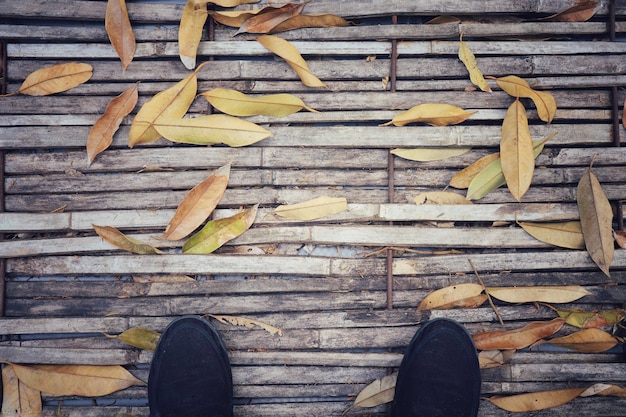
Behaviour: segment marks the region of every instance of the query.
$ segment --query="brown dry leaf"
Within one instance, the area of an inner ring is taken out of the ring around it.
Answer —
[[[470,151],[472,148],[444,148],[441,147],[437,148],[401,148],[393,149],[391,153],[402,158],[415,161],[423,162],[440,160],[462,155]]]
[[[160,333],[149,330],[142,328],[130,328],[118,335],[117,338],[129,345],[142,349],[151,351],[155,350],[158,343],[160,337]]]
[[[510,95],[517,98],[529,98],[534,102],[539,116],[542,121],[549,123],[552,121],[555,116],[557,108],[556,101],[553,95],[547,92],[537,91],[531,88],[526,81],[516,76],[508,76],[495,79],[501,89]]]
[[[258,9],[254,10],[232,11],[208,11],[208,14],[211,15],[214,20],[219,23],[226,26],[235,27],[239,28],[245,21],[258,14],[262,13],[266,9]]]
[[[461,34],[460,39],[460,43],[458,55],[459,59],[462,61],[466,68],[469,73],[471,82],[478,87],[483,91],[488,92],[492,92],[491,88],[485,79],[481,71],[478,67],[477,62],[475,56],[467,44],[462,40],[463,34]]]
[[[278,8],[271,7],[272,10],[268,10],[255,16],[251,17],[243,23],[235,35],[242,33],[255,33],[260,34],[269,33],[275,27],[289,19],[300,14],[306,3],[288,3],[283,6]]]
[[[562,347],[582,352],[591,353],[600,353],[611,349],[619,343],[611,334],[596,328],[589,328],[574,333],[567,336],[560,337],[547,340],[545,342]]]
[[[599,5],[599,0],[578,0],[575,5],[561,12],[538,20],[558,22],[585,22],[594,16]]]
[[[58,64],[36,70],[27,76],[17,92],[8,95],[20,93],[33,96],[43,96],[66,91],[88,81],[91,77],[93,72],[92,66],[88,64],[72,62],[68,63]]]
[[[188,0],[184,8],[180,22],[178,36],[179,55],[182,62],[187,69],[194,69],[196,65],[196,56],[198,46],[202,37],[203,30],[208,14],[206,1],[198,0]]]
[[[500,155],[502,171],[508,187],[511,193],[517,201],[521,201],[521,199],[530,187],[534,171],[535,163],[535,159],[533,143],[528,125],[525,108],[517,98],[506,112],[502,127],[502,138],[500,144]]]
[[[136,43],[132,27],[129,18],[125,0],[108,0],[106,8],[105,21],[105,28],[111,43],[120,58],[123,71],[127,68],[132,61],[135,53]]]
[[[227,242],[239,236],[248,230],[255,220],[258,207],[258,204],[249,209],[230,217],[211,221],[206,224],[200,231],[189,238],[183,245],[183,253],[188,254],[207,254],[212,253]]]
[[[279,216],[287,219],[300,220],[312,220],[321,218],[342,212],[348,210],[347,201],[345,198],[337,198],[325,196],[322,196],[317,198],[296,204],[285,205],[281,205],[276,208],[274,213]]]
[[[108,242],[122,249],[132,253],[150,255],[157,254],[161,254],[165,253],[150,245],[125,235],[115,228],[110,226],[100,226],[93,224],[91,224],[98,235]]]
[[[108,148],[112,142],[113,136],[118,129],[123,120],[136,106],[138,99],[138,86],[135,84],[110,101],[103,115],[96,121],[89,134],[86,146],[89,164],[91,164],[97,155]]]
[[[564,318],[557,318],[547,322],[532,322],[522,328],[508,331],[495,331],[485,332],[473,335],[473,338],[476,348],[480,350],[501,350],[520,349],[529,346],[538,340],[552,335],[561,329],[565,322]]]
[[[501,366],[510,361],[510,360],[515,352],[515,350],[506,350],[502,351],[498,350],[491,350],[487,351],[481,351],[478,355],[479,365],[481,369],[487,369]]]
[[[171,87],[156,94],[143,105],[135,117],[131,125],[129,135],[129,148],[139,144],[152,142],[156,140],[161,136],[154,127],[154,123],[160,119],[167,118],[182,118],[189,108],[196,95],[197,89],[197,72],[202,68],[204,64],[200,64],[195,71]]]
[[[174,215],[168,224],[163,234],[163,238],[169,240],[178,240],[183,238],[192,232],[206,220],[211,214],[221,199],[228,185],[231,165],[232,164],[228,163],[218,169],[205,180],[188,192],[179,205]]]
[[[626,389],[622,387],[614,385],[601,383],[596,383],[583,392],[579,397],[584,397],[596,395],[601,396],[607,396],[626,397]]]
[[[214,107],[223,112],[233,116],[254,116],[261,115],[277,117],[284,117],[304,109],[313,112],[318,112],[309,107],[299,98],[290,94],[276,94],[260,96],[250,96],[235,90],[217,88],[200,94]]]
[[[499,153],[493,153],[482,157],[473,163],[457,173],[450,179],[449,186],[460,189],[467,189],[474,178],[487,166],[500,157]]]
[[[518,223],[525,231],[538,240],[556,246],[573,249],[584,249],[585,247],[580,221],[571,221],[569,222],[548,222],[544,223],[528,222],[520,222]]]
[[[74,395],[90,397],[102,396],[136,385],[146,385],[143,381],[136,378],[124,368],[120,366],[65,365],[35,365],[27,366],[12,364],[16,374],[20,381],[32,388],[51,395],[69,396]]]
[[[421,193],[414,198],[414,202],[419,205],[424,204],[443,204],[452,205],[473,204],[471,201],[466,199],[465,196],[452,192],[443,191],[435,192],[425,192]]]
[[[496,299],[510,303],[544,302],[547,303],[567,303],[575,301],[591,293],[582,287],[575,285],[569,286],[545,286],[493,287],[487,288],[489,295]]]
[[[583,175],[578,183],[577,192],[577,204],[586,248],[591,258],[606,275],[610,277],[610,273],[609,269],[614,255],[614,242],[612,230],[613,211],[609,201],[604,192],[600,183],[596,177],[591,171],[591,166]]]
[[[389,122],[380,126],[387,126],[392,124],[396,126],[404,126],[410,123],[415,123],[419,122],[428,124],[432,126],[444,126],[462,123],[477,111],[468,112],[461,108],[450,104],[430,103],[425,103],[413,107],[408,110],[397,115]]]
[[[619,248],[625,249],[626,247],[626,231],[615,230],[613,233],[614,234],[614,238]]]
[[[12,365],[6,364],[2,370],[2,385],[3,391],[2,406],[0,413],[3,417],[35,417],[42,415],[42,404],[40,391],[34,389],[19,381]]]
[[[565,318],[567,324],[580,328],[590,328],[610,326],[617,324],[626,316],[626,311],[622,309],[612,309],[614,310],[595,311],[587,312],[579,310],[556,310],[559,317]]]
[[[234,7],[245,4],[250,4],[257,3],[261,0],[200,0],[201,2],[205,4],[210,3],[217,5],[221,7],[229,8]]]
[[[276,335],[283,336],[283,329],[279,328],[258,320],[242,317],[226,315],[217,315],[209,314],[208,316],[213,318],[224,324],[229,324],[237,326],[242,326],[252,330],[255,326],[259,327],[264,330],[271,334],[272,336]]]
[[[300,14],[284,21],[273,28],[269,33],[278,33],[301,28],[336,27],[346,27],[350,25],[348,21],[341,17],[332,14],[310,15],[304,15]]]
[[[486,399],[496,406],[510,412],[525,412],[542,410],[562,405],[572,400],[580,395],[587,388],[571,388],[567,389],[555,390],[530,393],[508,396],[497,396]]]
[[[457,307],[470,308],[476,307],[480,305],[487,299],[486,295],[480,304],[476,305],[477,302],[484,297],[479,297],[484,289],[482,285],[470,283],[464,284],[459,284],[446,287],[431,292],[417,307],[418,310],[425,310],[449,308]]]
[[[272,35],[264,35],[257,38],[257,41],[266,48],[286,61],[298,75],[305,86],[312,87],[325,87],[327,86],[312,73],[306,62],[302,57],[297,49],[288,41]]]
[[[398,373],[396,372],[379,379],[375,380],[364,388],[357,396],[353,406],[365,408],[373,407],[394,401],[395,389]]]

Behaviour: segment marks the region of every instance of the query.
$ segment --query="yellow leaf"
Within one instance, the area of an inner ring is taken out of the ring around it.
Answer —
[[[138,86],[135,84],[110,101],[104,113],[96,122],[90,131],[86,145],[89,165],[91,164],[97,155],[109,147],[113,140],[113,136],[118,129],[123,120],[135,107],[138,100]]]
[[[189,118],[161,118],[154,123],[154,127],[160,135],[173,142],[201,145],[210,145],[222,143],[232,147],[240,147],[250,145],[271,136],[271,132],[251,122],[222,114],[215,114]]]
[[[478,67],[475,56],[469,47],[462,39],[462,33],[461,35],[460,44],[459,48],[458,57],[462,61],[466,68],[469,73],[471,82],[478,87],[483,91],[488,92],[492,92],[491,88],[485,79],[481,71]]]
[[[235,34],[236,35],[242,33],[268,33],[278,25],[292,17],[300,14],[306,3],[288,3],[281,7],[268,7],[264,8],[263,12],[251,17],[243,23]]]
[[[283,117],[299,111],[303,108],[313,112],[317,111],[309,107],[299,98],[290,94],[279,94],[260,96],[248,96],[240,92],[233,90],[219,88],[199,94],[205,97],[212,106],[223,112],[233,116],[252,116],[261,115],[279,117]]]
[[[573,285],[571,286],[540,286],[518,287],[495,287],[487,288],[488,293],[494,298],[510,303],[544,302],[547,303],[566,303],[575,301],[591,293],[582,287]]]
[[[136,45],[135,38],[128,14],[125,0],[108,0],[106,8],[105,19],[105,27],[110,41],[120,58],[122,65],[124,71],[132,61],[134,56]]]
[[[443,126],[461,123],[477,112],[468,112],[461,108],[453,105],[434,103],[425,103],[413,107],[408,110],[397,115],[390,121],[381,126],[386,126],[392,124],[396,126],[405,126],[406,124],[418,122],[425,123],[434,126]]]
[[[595,311],[587,312],[579,310],[558,310],[557,314],[561,317],[566,319],[566,323],[579,328],[590,328],[614,325],[620,322],[625,316],[625,311],[622,309],[612,309],[614,310]]]
[[[414,198],[415,203],[419,205],[424,204],[449,204],[453,205],[464,204],[472,204],[472,202],[468,200],[463,196],[459,194],[452,192],[440,191],[442,192],[425,192],[421,193]]]
[[[561,329],[565,322],[564,318],[557,318],[547,322],[532,322],[522,328],[513,330],[505,331],[499,330],[480,333],[472,336],[477,349],[482,350],[501,350],[520,349],[529,346],[538,340],[552,335]]]
[[[618,344],[618,340],[605,331],[595,328],[589,328],[574,333],[567,336],[549,339],[547,343],[582,352],[591,353],[600,353],[611,349]]]
[[[6,364],[2,370],[2,383],[3,393],[1,413],[2,417],[33,417],[40,416],[42,412],[42,404],[40,391],[34,389],[19,381],[12,365]]]
[[[310,87],[326,87],[326,85],[313,74],[305,60],[302,57],[297,49],[292,44],[285,40],[272,35],[264,35],[257,38],[257,41],[266,48],[277,55],[282,58],[287,62],[300,78],[304,85]]]
[[[91,78],[93,70],[91,65],[82,63],[71,63],[59,64],[39,69],[28,75],[17,92],[24,94],[34,96],[43,96],[65,91],[75,87],[87,81]]]
[[[479,352],[478,357],[480,369],[487,369],[501,366],[508,362],[514,354],[515,350],[506,350],[502,351],[498,350],[490,350],[488,351],[483,351]]]
[[[626,397],[626,389],[622,387],[614,385],[601,383],[596,383],[590,387],[584,392],[579,396],[584,397],[595,395],[603,396],[607,396]]]
[[[327,27],[346,27],[350,25],[350,23],[341,17],[330,14],[323,14],[321,15],[298,15],[288,19],[274,27],[269,33],[277,33],[302,28]]]
[[[32,388],[51,395],[69,396],[73,395],[93,397],[107,395],[116,391],[124,389],[134,385],[145,385],[142,381],[136,378],[121,366],[64,365],[37,365],[27,366],[12,364],[15,372],[20,381]]]
[[[391,153],[402,158],[410,160],[423,162],[439,160],[462,155],[470,151],[472,148],[398,148],[391,151]]]
[[[612,228],[613,211],[609,201],[606,196],[599,181],[589,168],[581,178],[578,184],[577,191],[577,204],[580,218],[581,226],[586,248],[591,258],[606,275],[610,277],[610,273],[609,269],[614,255],[614,242]]]
[[[223,25],[233,27],[239,27],[247,20],[263,11],[263,9],[257,9],[255,10],[229,11],[208,11],[209,15],[217,22]]]
[[[199,0],[188,0],[184,8],[179,27],[178,36],[179,55],[182,62],[187,69],[193,69],[196,65],[196,59],[197,49],[201,39],[205,22],[208,16],[207,6],[207,2]]]
[[[359,407],[366,408],[378,406],[393,401],[395,394],[395,389],[398,373],[396,372],[374,381],[361,390],[354,402],[354,407]]]
[[[587,388],[571,388],[567,389],[555,390],[521,394],[517,395],[487,398],[487,400],[498,407],[511,412],[525,412],[542,410],[562,405],[572,400],[580,395]]]
[[[160,334],[156,332],[149,330],[141,328],[130,328],[117,336],[120,340],[129,345],[142,349],[151,351],[155,350],[159,340]]]
[[[579,221],[571,221],[569,222],[535,223],[531,222],[519,222],[519,225],[528,233],[540,241],[553,245],[566,248],[575,249],[585,249],[581,226]]]
[[[158,93],[146,102],[140,109],[132,122],[129,134],[129,146],[131,148],[137,144],[153,142],[161,136],[155,129],[153,125],[156,121],[166,118],[173,118],[177,119],[182,118],[189,108],[195,97],[197,90],[197,72],[201,69],[204,64],[202,64],[192,73],[171,87]]]
[[[98,235],[108,242],[124,250],[137,254],[144,254],[148,255],[155,254],[163,254],[163,252],[145,243],[129,237],[125,235],[115,228],[110,226],[100,226],[93,224],[91,224]]]
[[[482,157],[473,163],[457,173],[451,178],[449,185],[452,187],[462,189],[467,189],[474,178],[487,166],[496,160],[500,157],[499,153],[493,153]]]
[[[553,119],[556,113],[557,108],[556,101],[550,93],[533,90],[526,81],[516,76],[508,76],[495,79],[501,89],[510,95],[517,98],[530,98],[534,103],[537,109],[538,114],[541,120],[550,123]]]
[[[423,310],[440,309],[458,307],[469,307],[466,302],[468,299],[473,301],[477,300],[474,297],[480,296],[484,289],[482,285],[469,283],[464,283],[446,287],[432,292],[426,297],[422,301],[417,308],[419,310]],[[479,305],[486,300],[486,295],[483,300]]]
[[[281,205],[276,208],[274,213],[284,218],[298,220],[310,220],[322,218],[331,215],[339,213],[348,209],[347,204],[347,200],[344,198],[337,198],[322,196],[311,200],[300,203],[289,205]]]
[[[508,187],[510,191],[517,201],[521,201],[522,197],[530,187],[534,171],[535,159],[532,139],[530,133],[525,108],[518,99],[508,109],[505,116],[502,127],[502,138],[500,144],[500,155],[502,171]]]
[[[224,324],[229,324],[237,326],[243,326],[249,329],[253,329],[256,325],[269,333],[273,336],[277,334],[282,337],[283,333],[283,329],[273,326],[258,320],[242,317],[223,315],[217,315],[209,314],[208,316],[213,318]]]
[[[178,240],[185,237],[203,223],[211,214],[221,199],[227,187],[230,173],[230,163],[223,166],[217,170],[205,180],[193,188],[183,199],[166,228],[163,237],[169,240]]]
[[[227,242],[237,237],[247,231],[253,223],[256,217],[258,204],[247,210],[230,217],[211,221],[206,224],[202,230],[201,230],[184,243],[183,248],[183,253],[188,254],[207,254],[212,253]]]

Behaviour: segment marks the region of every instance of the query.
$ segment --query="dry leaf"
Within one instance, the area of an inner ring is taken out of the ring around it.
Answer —
[[[123,71],[127,68],[132,61],[134,56],[136,45],[135,38],[128,14],[125,0],[108,0],[106,8],[105,21],[105,28],[111,43],[120,58]]]
[[[122,249],[132,253],[149,255],[156,254],[163,254],[164,252],[145,243],[125,235],[115,228],[110,226],[100,226],[93,224],[91,224],[98,235],[108,242]]]
[[[234,7],[245,4],[250,4],[257,3],[261,0],[200,0],[203,4],[211,3],[221,7],[229,8]]]
[[[402,158],[414,161],[425,162],[439,160],[462,155],[470,151],[472,148],[398,148],[392,150],[391,153]]]
[[[461,19],[457,17],[449,15],[444,15],[433,18],[425,23],[427,24],[458,24],[463,23]]]
[[[506,181],[508,188],[517,201],[521,201],[521,199],[530,187],[534,171],[535,159],[533,144],[526,115],[526,111],[519,99],[516,99],[506,112],[502,127],[502,138],[500,144],[500,155],[502,171]]]
[[[572,400],[580,395],[587,388],[570,388],[568,389],[554,390],[508,396],[497,396],[486,399],[496,406],[510,412],[525,412],[542,410],[562,405]]]
[[[110,101],[103,115],[96,121],[89,134],[86,145],[89,165],[91,164],[97,155],[108,148],[112,142],[113,136],[118,129],[124,117],[131,113],[138,101],[138,86],[135,84]]]
[[[219,23],[226,26],[235,27],[239,28],[245,21],[256,15],[261,13],[265,9],[258,9],[254,10],[230,11],[208,11],[208,14],[211,15],[214,20]]]
[[[277,117],[283,117],[297,112],[304,108],[313,112],[318,112],[309,107],[299,98],[290,94],[277,94],[261,96],[250,96],[235,90],[219,88],[199,94],[205,97],[212,106],[223,112],[233,116],[254,116],[261,115]]]
[[[601,396],[607,396],[626,397],[626,389],[622,387],[614,385],[601,383],[596,383],[583,392],[579,397],[584,397],[596,395]]]
[[[431,292],[417,307],[418,310],[425,310],[451,308],[457,307],[472,308],[481,305],[488,297],[479,297],[484,290],[483,285],[468,283],[445,287]],[[479,305],[475,304],[482,299]]]
[[[453,192],[442,191],[438,192],[425,192],[421,193],[413,199],[417,205],[424,204],[447,204],[451,205],[466,204],[472,204],[472,202],[468,200],[462,195]]]
[[[578,183],[577,192],[577,204],[586,248],[591,258],[606,275],[610,277],[610,273],[609,269],[614,255],[614,242],[612,230],[612,225],[613,213],[611,205],[604,192],[601,185],[596,177],[591,171],[591,166],[583,175]]]
[[[515,352],[515,350],[506,350],[502,351],[498,350],[491,350],[487,351],[483,351],[479,352],[478,357],[480,369],[487,369],[501,366],[508,362],[511,358]]]
[[[249,121],[222,114],[215,114],[183,119],[175,118],[162,118],[154,122],[153,126],[160,135],[173,142],[201,145],[210,145],[222,143],[232,147],[240,147],[250,145],[271,136],[271,132]]]
[[[490,163],[481,170],[470,182],[467,193],[466,198],[470,200],[474,200],[479,199],[506,183],[502,169],[501,160],[498,153],[498,156]],[[535,159],[543,150],[545,143],[556,135],[555,132],[543,140],[539,141],[533,141],[533,148]]]
[[[576,5],[569,8],[561,12],[538,20],[558,22],[585,22],[593,17],[599,5],[599,0],[578,0]]]
[[[554,222],[548,223],[520,222],[518,223],[525,231],[538,240],[556,246],[573,249],[584,249],[585,247],[580,221],[571,221],[569,222]]]
[[[475,56],[471,50],[467,45],[462,39],[462,35],[461,33],[460,42],[458,56],[465,66],[469,73],[471,82],[478,87],[483,91],[488,92],[492,92],[491,88],[485,79],[482,73],[478,67]]]
[[[540,286],[518,287],[495,287],[487,288],[489,295],[496,299],[510,303],[544,302],[547,303],[570,303],[592,293],[582,287],[575,285],[571,286]]]
[[[624,309],[615,309],[611,310],[597,311],[588,312],[577,310],[556,310],[559,317],[565,318],[567,324],[580,328],[591,328],[609,326],[619,323],[626,315]]]
[[[565,324],[565,319],[561,318],[557,318],[547,322],[533,322],[519,329],[504,331],[495,331],[485,332],[473,335],[473,338],[476,348],[480,350],[501,350],[520,349],[529,346],[538,340],[555,334]]]
[[[185,237],[203,223],[211,214],[221,199],[228,185],[231,165],[232,164],[228,163],[218,169],[205,180],[188,192],[179,205],[174,215],[168,224],[163,234],[163,239],[174,240],[178,240]]]
[[[346,27],[350,25],[348,21],[341,17],[330,14],[322,14],[320,15],[297,15],[286,20],[274,27],[269,33],[278,33],[301,28],[333,27]]]
[[[142,349],[151,351],[155,350],[158,343],[160,337],[160,333],[149,330],[142,328],[130,328],[117,336],[118,339],[129,345]]]
[[[461,123],[477,112],[468,112],[461,108],[453,105],[434,103],[425,103],[413,107],[408,110],[397,115],[390,121],[380,126],[387,126],[392,124],[396,126],[404,126],[410,123],[414,123],[419,122],[428,124],[434,126],[444,126]]]
[[[257,38],[257,41],[266,48],[285,60],[297,74],[305,86],[312,87],[326,87],[326,85],[313,74],[309,68],[307,63],[302,57],[297,49],[292,44],[285,40],[272,35],[264,35]]]
[[[450,179],[449,186],[460,189],[467,189],[474,178],[487,166],[500,157],[499,153],[492,153],[481,158],[457,173]]]
[[[300,220],[312,220],[321,218],[342,212],[348,210],[347,201],[345,198],[334,198],[332,197],[322,196],[317,198],[296,204],[286,205],[281,205],[276,208],[274,213],[279,216],[287,219]]]
[[[553,338],[545,341],[548,343],[569,349],[589,353],[600,353],[611,349],[619,343],[611,334],[596,328],[588,328],[563,337]]]
[[[517,98],[529,98],[534,102],[539,116],[541,120],[550,123],[553,119],[556,113],[557,108],[556,101],[551,93],[533,90],[526,81],[516,76],[508,76],[495,79],[501,89],[510,95]]]
[[[241,212],[231,217],[210,221],[197,233],[184,243],[183,248],[183,253],[188,254],[207,254],[212,253],[227,242],[237,237],[247,231],[253,223],[256,217],[258,204],[249,209]]]
[[[194,69],[196,65],[196,59],[197,49],[202,37],[203,30],[208,14],[206,1],[198,0],[188,0],[184,8],[180,22],[178,36],[179,55],[182,62],[187,69]]]
[[[618,247],[623,249],[626,248],[626,231],[615,230],[613,233],[616,244],[617,242]]]
[[[252,17],[251,17],[243,23],[235,34],[236,35],[243,33],[258,33],[256,34],[268,33],[277,26],[292,17],[300,14],[306,3],[288,3],[283,6],[278,8],[272,7],[265,8],[269,10]]]
[[[273,336],[277,334],[282,337],[283,333],[283,329],[273,326],[258,320],[242,317],[233,316],[225,315],[217,315],[209,314],[208,316],[213,318],[224,324],[229,324],[237,326],[243,326],[249,329],[252,329],[256,326],[261,328],[269,333]]]
[[[29,74],[18,90],[18,93],[34,96],[43,96],[66,91],[88,81],[91,77],[93,72],[92,66],[88,64],[72,62],[54,65],[37,70]]]
[[[51,395],[69,396],[74,395],[92,397],[107,395],[116,391],[124,389],[134,385],[145,385],[142,381],[136,378],[121,366],[64,365],[36,365],[26,366],[13,364],[13,368],[20,381],[32,388]]]
[[[42,412],[42,404],[40,391],[34,389],[19,381],[11,364],[6,364],[2,370],[2,386],[3,390],[2,407],[0,413],[3,417],[32,417],[41,416]]]
[[[395,394],[395,389],[398,373],[396,372],[374,381],[368,385],[358,394],[353,406],[365,408],[373,407],[393,401]]]
[[[161,136],[152,125],[157,121],[164,118],[171,118],[180,119],[186,113],[194,99],[197,91],[197,72],[201,69],[204,64],[202,64],[192,73],[171,87],[158,93],[146,102],[139,111],[132,122],[129,134],[129,146],[131,148],[137,144],[153,142]]]

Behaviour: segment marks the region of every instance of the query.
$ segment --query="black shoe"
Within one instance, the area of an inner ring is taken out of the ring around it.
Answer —
[[[218,333],[208,321],[199,317],[189,316],[173,321],[162,334],[152,359],[148,385],[148,397],[151,417],[233,417],[233,391],[231,370],[227,352]]]
[[[392,417],[477,417],[480,398],[481,377],[476,350],[470,335],[459,323],[445,319],[435,319],[426,323],[418,330],[407,348],[400,367],[396,385],[394,402],[392,406]]]

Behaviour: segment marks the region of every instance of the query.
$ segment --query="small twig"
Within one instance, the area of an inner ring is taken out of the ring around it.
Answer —
[[[502,318],[489,293],[472,260],[468,258],[468,260],[479,282],[482,286],[488,299],[489,303],[494,311],[501,325],[505,325]]]

